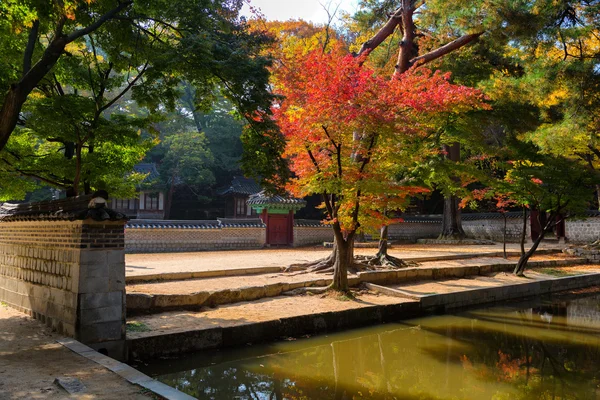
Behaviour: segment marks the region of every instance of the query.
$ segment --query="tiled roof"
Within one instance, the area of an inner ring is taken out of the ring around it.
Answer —
[[[229,186],[223,187],[216,191],[221,196],[236,194],[243,195],[252,195],[261,191],[261,188],[256,181],[245,177],[235,176],[232,180]]]
[[[89,208],[89,204],[92,199],[92,195],[87,195],[63,199],[31,203],[16,204],[4,203],[0,207],[0,221],[7,221],[48,220],[82,220],[90,218],[97,221],[112,220],[125,220],[128,218],[123,214],[119,213],[105,207],[97,208]]]
[[[241,219],[235,220],[186,220],[182,221],[170,220],[131,220],[127,223],[126,228],[133,229],[209,229],[236,228],[264,227],[265,226],[260,219],[249,219],[245,220]]]
[[[133,168],[136,173],[144,174],[148,174],[144,181],[147,182],[157,180],[160,176],[155,163],[137,163]]]
[[[314,220],[298,219],[294,219],[294,226],[299,227],[330,227],[330,225],[323,224],[321,220]]]
[[[305,206],[307,201],[300,199],[280,196],[278,195],[267,195],[265,191],[255,194],[251,195],[247,203],[250,205],[292,205]]]

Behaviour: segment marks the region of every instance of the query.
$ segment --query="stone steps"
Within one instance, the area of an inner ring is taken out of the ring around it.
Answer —
[[[242,317],[248,313],[252,303],[227,305],[229,313],[227,318],[219,317],[211,319],[212,310],[181,317],[188,319],[201,321],[197,325],[189,324],[182,327],[178,325],[162,328],[162,321],[171,317],[176,318],[180,316],[168,314],[144,317],[141,319],[152,325],[152,321],[159,321],[155,329],[149,332],[128,334],[128,348],[132,359],[146,359],[164,356],[174,356],[185,353],[210,349],[244,346],[248,344],[280,340],[292,337],[297,338],[306,335],[313,335],[402,320],[459,307],[476,306],[502,301],[530,298],[562,291],[578,289],[600,285],[600,272],[591,274],[539,280],[535,281],[525,280],[521,283],[468,290],[460,290],[454,293],[449,293],[423,296],[417,300],[400,299],[397,303],[378,304],[360,303],[341,310],[303,310],[299,313],[284,313],[276,308],[270,309],[268,304],[263,305],[269,318],[262,319],[256,316],[247,320]],[[272,302],[283,302],[287,299],[279,297]]]
[[[329,285],[333,279],[329,277],[314,279],[309,279],[298,282],[279,282],[267,285],[239,287],[235,288],[210,291],[199,290],[191,293],[156,294],[150,293],[127,293],[126,303],[128,315],[144,313],[158,313],[171,310],[196,310],[202,307],[212,307],[220,305],[256,300],[264,298],[275,297],[292,290],[305,287],[317,287]],[[350,287],[355,287],[363,283],[386,285],[425,280],[436,280],[453,279],[476,275],[486,275],[499,272],[513,271],[517,262],[504,262],[506,263],[463,266],[435,267],[416,267],[391,270],[360,272],[356,275],[348,277]],[[564,259],[541,261],[530,261],[527,266],[531,268],[544,266],[553,267],[581,264],[587,261],[581,258]],[[198,280],[198,287],[202,288],[202,280]]]

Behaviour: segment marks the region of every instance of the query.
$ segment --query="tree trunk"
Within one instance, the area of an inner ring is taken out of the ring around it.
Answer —
[[[388,226],[386,225],[381,228],[380,234],[380,238],[378,248],[377,257],[386,256],[387,256],[388,244]]]
[[[600,210],[600,185],[596,185],[596,192],[598,204],[598,210]]]
[[[462,227],[461,213],[459,207],[459,199],[455,196],[449,196],[444,199],[444,210],[442,222],[442,231],[439,239],[458,239],[456,240],[464,239],[466,236]]]
[[[353,264],[354,256],[354,233],[350,233],[346,239],[343,238],[341,233],[336,233],[336,241],[337,247],[335,248],[336,252],[334,264],[334,268],[333,281],[331,285],[331,289],[343,292],[349,291],[348,278],[347,276],[349,267]]]
[[[521,235],[520,246],[521,257],[523,257],[525,253],[525,242],[526,238],[527,222],[527,210],[524,206],[523,209],[523,222]]]
[[[506,213],[503,213],[504,220],[503,233],[503,258],[506,259],[507,259],[506,246],[506,238],[507,222],[507,218]]]
[[[442,225],[442,231],[439,239],[452,239],[457,240],[464,239],[466,236],[462,227],[461,213],[459,207],[460,199],[452,194],[444,198],[444,207]],[[460,162],[460,143],[456,142],[451,145],[444,145],[443,148],[446,154],[447,159],[453,162]]]
[[[546,232],[549,228],[553,222],[548,222],[543,225],[540,233],[538,237],[534,242],[531,248],[526,252],[522,254],[515,268],[513,273],[518,276],[523,276],[524,271],[526,267],[528,261],[533,254],[534,254],[542,240],[544,239]],[[555,218],[552,212],[548,221],[553,221]]]
[[[36,86],[45,76],[56,63],[65,48],[67,41],[65,37],[58,37],[52,40],[43,54],[41,59],[27,72],[19,82],[11,85],[4,98],[0,112],[0,151],[4,148],[17,124],[21,110],[28,96]]]
[[[175,184],[175,178],[176,174],[174,172],[171,177],[171,180],[167,197],[167,200],[165,210],[165,219],[167,220],[170,218],[172,203]]]
[[[75,175],[73,182],[72,191],[76,197],[79,193],[79,188],[81,179],[82,159],[82,144],[78,142],[75,149],[76,164],[76,168]]]

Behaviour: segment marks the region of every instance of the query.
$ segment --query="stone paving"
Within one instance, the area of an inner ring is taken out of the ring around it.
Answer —
[[[328,255],[332,250],[320,247],[287,248],[252,250],[222,251],[213,251],[186,253],[126,254],[126,273],[127,277],[134,276],[183,272],[270,267],[283,267],[296,263],[315,261]],[[502,244],[490,245],[435,245],[399,244],[390,249],[389,253],[393,256],[405,259],[411,259],[426,258],[438,256],[452,256],[502,252]],[[356,248],[355,255],[372,255],[376,253],[376,249],[364,248]],[[543,243],[539,249],[562,249],[564,245],[559,246],[552,244]],[[519,244],[507,244],[507,251],[519,252]]]
[[[62,337],[54,333],[40,322],[32,319],[24,314],[0,304],[0,399],[98,399],[131,399],[135,400],[152,399],[142,388],[131,384],[99,365],[78,355],[55,341]],[[56,378],[76,378],[86,387],[83,392],[73,397],[53,383]]]

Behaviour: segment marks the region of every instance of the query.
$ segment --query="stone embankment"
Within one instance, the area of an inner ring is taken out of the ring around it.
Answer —
[[[173,355],[206,349],[229,347],[323,333],[401,320],[433,312],[542,295],[567,290],[600,285],[600,265],[580,265],[585,259],[548,254],[530,262],[526,279],[505,272],[513,270],[516,261],[492,257],[450,261],[422,262],[419,267],[385,271],[370,271],[350,276],[350,284],[356,288],[354,299],[339,299],[329,295],[280,295],[295,287],[322,286],[331,281],[329,276],[305,274],[261,274],[241,276],[227,276],[193,280],[134,284],[128,285],[127,305],[139,316],[130,316],[129,323],[138,327],[137,332],[128,332],[128,348],[132,359],[140,359]]]
[[[235,270],[224,270],[221,277],[217,276],[219,271],[206,271],[207,278],[194,280],[131,284],[127,285],[127,297],[126,301],[128,314],[153,313],[169,310],[181,309],[194,310],[204,306],[213,307],[221,305],[274,297],[299,288],[326,286],[332,282],[331,276],[316,274],[288,274],[284,273],[243,275],[254,270],[242,270],[240,275],[232,276]],[[389,270],[365,271],[349,276],[349,285],[354,288],[364,283],[382,284],[386,285],[403,284],[416,281],[454,279],[472,276],[486,275],[494,273],[512,271],[517,261],[491,257],[468,260],[457,263],[448,263],[457,257],[450,256],[435,262],[424,262],[418,267]],[[558,258],[549,260],[529,261],[530,268],[545,266],[552,267],[581,264],[586,260],[581,258]],[[196,273],[199,279],[201,273]]]

